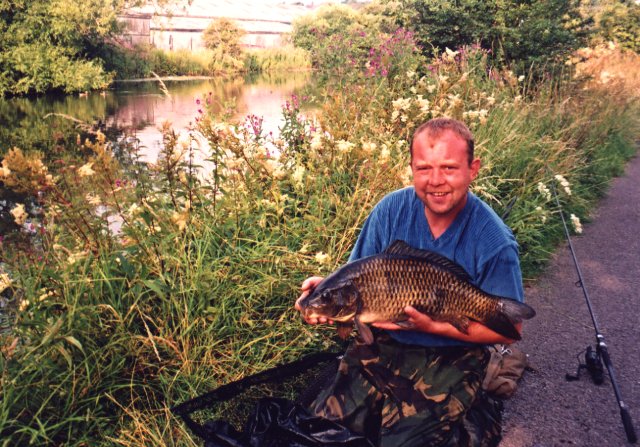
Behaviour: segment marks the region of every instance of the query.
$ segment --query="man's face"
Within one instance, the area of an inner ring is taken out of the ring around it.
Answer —
[[[450,130],[446,130],[436,137],[432,137],[426,132],[421,133],[414,139],[413,148],[413,156],[411,165],[415,190],[418,196],[425,206],[427,215],[431,214],[437,217],[455,217],[466,203],[466,195],[471,181],[476,178],[480,165],[480,159],[474,159],[469,165],[467,146],[466,141]]]

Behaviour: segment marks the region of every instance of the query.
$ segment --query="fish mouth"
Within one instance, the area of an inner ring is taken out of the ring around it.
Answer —
[[[305,318],[310,319],[326,318],[333,321],[338,322],[347,322],[351,321],[354,317],[356,313],[352,313],[347,315],[342,315],[330,316],[326,314],[319,313],[312,311],[304,313]]]

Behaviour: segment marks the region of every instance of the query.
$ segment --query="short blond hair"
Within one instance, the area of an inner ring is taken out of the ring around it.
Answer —
[[[413,159],[413,148],[414,142],[418,136],[424,133],[432,137],[437,137],[446,131],[451,131],[467,142],[467,147],[469,164],[471,164],[474,158],[474,138],[472,133],[469,129],[463,122],[450,118],[434,118],[424,123],[417,128],[413,134],[410,146],[410,154]]]

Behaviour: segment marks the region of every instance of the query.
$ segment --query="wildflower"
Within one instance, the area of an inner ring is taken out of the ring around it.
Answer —
[[[90,204],[96,206],[101,204],[101,200],[100,197],[92,193],[87,193],[85,196],[86,201]]]
[[[570,215],[570,219],[574,228],[574,229],[577,234],[581,234],[583,230],[582,225],[579,218],[574,214],[573,213]]]
[[[140,213],[142,210],[138,205],[137,203],[133,203],[129,208],[127,211],[127,214],[132,217],[133,217]]]
[[[564,190],[567,195],[571,196],[572,193],[570,188],[570,184],[563,176],[558,174],[559,175],[555,175],[555,179],[560,183]]]
[[[172,222],[178,227],[179,231],[183,231],[186,227],[189,216],[189,211],[188,206],[185,211],[180,212],[176,211],[172,214],[171,219]]]
[[[376,143],[372,142],[363,142],[362,145],[362,149],[366,154],[370,154],[374,152],[377,148],[377,147]]]
[[[317,252],[315,256],[315,260],[318,264],[323,265],[328,265],[331,261],[330,256],[327,254],[323,252]]]
[[[551,193],[544,183],[538,181],[537,188],[540,193],[547,201],[551,200]]]
[[[407,185],[408,186],[412,184],[412,171],[411,166],[406,166],[406,167],[400,174],[400,179],[403,185]]]
[[[68,256],[67,261],[69,265],[72,265],[79,261],[83,259],[88,255],[88,251],[82,251],[80,252],[72,253]]]
[[[304,166],[297,165],[291,177],[296,187],[301,188],[302,188],[304,184],[305,170]]]
[[[524,75],[520,75],[517,80],[519,82],[520,82],[524,81],[525,77]]]
[[[0,275],[0,293],[1,293],[9,287],[11,286],[12,282],[8,274],[4,273]]]
[[[25,210],[24,205],[25,204],[17,204],[10,212],[10,213],[13,217],[16,224],[21,226],[25,223],[28,216],[28,215]]]
[[[408,110],[411,106],[411,99],[409,98],[398,98],[392,102],[394,110],[403,111],[404,111]]]
[[[339,152],[343,153],[347,153],[351,151],[355,146],[355,144],[344,140],[338,140],[337,143],[337,148]]]
[[[382,164],[386,163],[389,159],[391,154],[389,149],[387,145],[383,143],[382,148],[382,149],[379,156],[378,163]]]
[[[321,149],[323,145],[322,142],[322,135],[319,133],[315,133],[310,143],[310,148],[317,151]]]
[[[443,54],[443,58],[446,60],[451,61],[453,61],[458,54],[458,51],[453,51],[447,47],[446,49],[445,47],[445,54]]]
[[[429,100],[425,99],[424,99],[422,95],[418,95],[416,101],[421,113],[422,114],[426,114],[428,113],[430,108],[430,104]]]
[[[80,177],[84,177],[93,175],[95,172],[92,168],[93,162],[90,162],[78,168],[77,172]]]
[[[46,291],[46,289],[42,289],[41,291],[44,292],[38,297],[38,301],[43,301],[50,297],[54,295],[54,292],[52,291]]]
[[[3,160],[2,165],[0,168],[0,178],[7,177],[9,177],[11,173],[11,170],[8,168],[6,160]]]

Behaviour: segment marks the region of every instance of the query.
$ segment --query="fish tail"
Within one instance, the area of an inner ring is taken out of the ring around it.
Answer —
[[[501,313],[497,313],[488,318],[483,324],[495,332],[503,336],[512,340],[520,340],[521,336],[514,324],[505,314]]]
[[[536,314],[534,309],[528,305],[522,302],[516,300],[505,298],[501,298],[501,309],[503,314],[505,314],[508,319],[514,323],[533,318]]]
[[[515,328],[515,324],[527,319],[529,319],[535,316],[535,312],[533,308],[524,303],[512,299],[504,298],[500,298],[500,311],[490,316],[484,324],[495,332],[508,338],[514,340],[521,340],[520,332]]]

